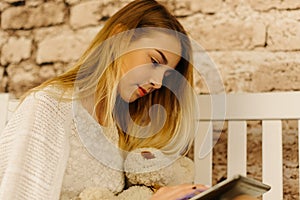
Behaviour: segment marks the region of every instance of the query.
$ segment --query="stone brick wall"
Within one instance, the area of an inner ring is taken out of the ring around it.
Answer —
[[[226,92],[257,92],[292,91],[300,89],[300,0],[164,0],[163,1],[182,23],[196,42],[202,46],[213,60],[216,66],[221,73]],[[0,0],[1,25],[0,30],[0,92],[9,92],[18,97],[31,88],[50,78],[60,74],[72,65],[78,58],[101,27],[109,17],[131,0],[115,1],[111,0]],[[296,184],[299,175],[294,173],[298,167],[291,161],[285,161],[285,170],[290,170],[285,174],[286,186],[285,192],[290,195],[287,199],[295,199],[298,190]],[[284,146],[290,147],[297,144],[297,138],[295,132],[295,126],[288,126],[289,134]],[[224,159],[225,155],[223,150],[224,140],[220,140],[221,146],[216,154],[222,157],[215,161],[217,168],[223,169],[225,165]],[[197,78],[198,90],[203,93],[209,92],[198,76]],[[297,153],[290,148],[285,148],[286,155],[293,155],[291,159],[296,160]],[[252,145],[260,142],[254,133]],[[221,177],[224,171],[219,170],[216,177]],[[255,163],[255,158],[250,163]],[[213,82],[214,76],[210,76]]]
[[[185,26],[192,38],[206,50],[215,63],[222,75],[226,92],[248,92],[294,90],[300,89],[300,59],[298,55],[300,48],[300,0],[294,0],[168,0],[163,1]],[[0,5],[1,20],[0,37],[0,92],[11,92],[18,97],[30,88],[66,70],[79,57],[93,37],[109,17],[129,1],[99,0],[1,0]],[[208,91],[199,83],[200,91],[204,93]]]

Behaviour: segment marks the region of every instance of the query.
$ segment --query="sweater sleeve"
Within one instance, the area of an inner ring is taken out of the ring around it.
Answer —
[[[67,164],[69,147],[67,133],[70,120],[70,109],[67,103],[59,102],[45,93],[41,91],[27,97],[18,108],[0,136],[0,199],[11,200],[29,200],[45,199],[50,200],[59,198],[64,172]]]

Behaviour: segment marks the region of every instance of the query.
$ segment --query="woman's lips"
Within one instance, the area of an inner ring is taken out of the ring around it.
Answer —
[[[143,88],[139,86],[138,89],[139,95],[142,97],[146,95],[147,93],[147,91]]]

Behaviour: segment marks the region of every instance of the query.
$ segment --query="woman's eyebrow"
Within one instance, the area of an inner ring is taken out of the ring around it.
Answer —
[[[166,57],[160,50],[156,49],[155,49],[160,55],[161,56],[163,60],[163,64],[168,64],[168,59],[167,61]]]

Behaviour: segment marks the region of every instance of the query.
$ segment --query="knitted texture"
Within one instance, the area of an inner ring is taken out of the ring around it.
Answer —
[[[44,92],[29,95],[19,107],[0,136],[0,178],[1,182],[0,193],[0,199],[14,200],[23,199],[58,199],[64,170],[66,164],[68,152],[67,138],[65,131],[65,125],[68,124],[68,119],[70,108],[67,104],[55,101]]]
[[[0,136],[0,199],[11,200],[39,200],[43,199],[47,200],[58,199],[66,193],[71,198],[79,194],[82,189],[87,186],[101,187],[109,189],[113,192],[117,192],[121,191],[124,185],[124,178],[122,172],[108,168],[88,153],[81,141],[78,138],[78,134],[74,126],[74,121],[72,111],[72,102],[59,101],[44,90],[28,96],[17,109]],[[91,117],[89,123],[95,123]]]
[[[76,108],[73,114],[74,118],[71,129],[72,129],[69,139],[71,145],[70,154],[66,171],[64,176],[62,194],[61,198],[70,199],[77,196],[86,188],[98,188],[107,189],[115,194],[122,191],[124,184],[124,172],[114,167],[114,164],[123,162],[122,158],[119,156],[115,146],[107,139],[103,133],[102,128],[89,114],[82,106],[78,106],[76,102]],[[109,159],[115,163],[108,164]],[[100,137],[91,137],[96,135]],[[74,104],[73,109],[74,111]]]

